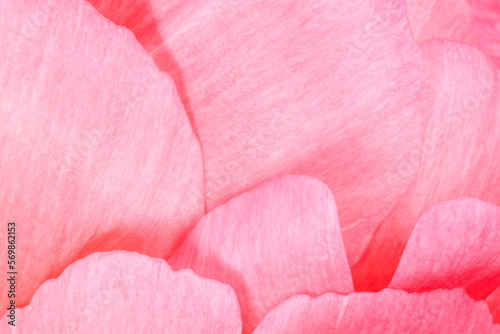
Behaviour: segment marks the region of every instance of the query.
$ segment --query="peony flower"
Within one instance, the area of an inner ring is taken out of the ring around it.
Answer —
[[[233,199],[205,215],[167,262],[134,253],[118,251],[93,254],[69,266],[59,278],[45,282],[38,290],[30,304],[18,312],[20,332],[135,333],[242,333],[305,333],[500,333],[500,326],[493,324],[484,298],[500,283],[498,273],[500,266],[500,207],[474,199],[464,198],[436,205],[420,218],[409,240],[395,274],[388,288],[378,293],[355,292],[342,240],[335,202],[327,186],[313,178],[302,176],[287,176],[264,184]],[[0,328],[8,330],[5,316]]]
[[[2,220],[16,223],[14,298],[9,297],[13,285],[6,280],[0,285],[3,332],[10,330],[10,306],[15,300],[17,328],[25,333],[119,333],[350,333],[370,332],[451,333],[497,333],[500,279],[500,174],[499,46],[500,7],[494,0],[446,1],[365,0],[304,2],[224,1],[96,0],[20,0],[0,3],[0,28],[4,37],[0,42],[0,107],[6,119],[0,124]],[[7,228],[3,228],[0,237],[8,241]],[[2,242],[3,259],[10,249]]]

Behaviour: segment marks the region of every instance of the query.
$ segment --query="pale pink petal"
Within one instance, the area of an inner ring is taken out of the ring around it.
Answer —
[[[498,287],[486,300],[487,303],[493,318],[493,322],[500,324],[500,287]]]
[[[299,295],[289,299],[271,311],[257,328],[253,334],[301,334],[305,333],[374,334],[397,333],[427,334],[432,333],[446,334],[469,333],[500,333],[500,327],[492,323],[490,315],[484,302],[474,302],[463,290],[438,290],[427,293],[417,294],[409,294],[405,292],[386,289],[378,293],[355,293],[345,296],[330,293],[314,298],[304,295]]]
[[[500,1],[496,0],[470,0],[472,6],[473,18],[473,24],[474,44],[491,57],[499,67],[500,65]]]
[[[136,251],[156,257],[167,257],[204,213],[203,167],[200,148],[170,77],[157,69],[153,61],[129,31],[106,20],[86,2],[57,0],[41,1],[0,1],[0,4],[0,47],[0,109],[3,116],[0,126],[0,175],[1,257],[7,259],[7,222],[14,220],[17,225],[17,238],[18,306],[26,305],[42,281],[58,276],[68,264],[94,251],[119,249]],[[4,315],[7,301],[7,283],[3,279],[0,288],[0,306]]]
[[[474,199],[464,198],[436,205],[420,218],[407,244],[398,267],[389,286],[391,288],[414,292],[428,291],[439,288],[464,288],[475,299],[484,299],[500,285],[500,207]]]
[[[434,94],[432,110],[422,147],[408,156],[399,154],[398,158],[410,162],[419,168],[418,176],[408,192],[402,197],[400,202],[385,219],[374,235],[366,252],[357,265],[353,267],[353,277],[357,291],[365,291],[380,290],[388,285],[413,228],[421,215],[433,205],[465,196],[477,198],[500,206],[500,169],[498,165],[500,158],[500,95],[498,70],[488,58],[474,47],[454,42],[432,41],[421,46],[425,57]],[[402,177],[404,171],[395,174],[394,177]]]
[[[190,270],[174,272],[165,261],[133,253],[116,251],[107,253],[96,253],[71,265],[56,279],[45,282],[38,290],[29,305],[17,311],[16,332],[34,334],[43,333],[80,333],[84,334],[97,333],[115,334],[158,333],[209,333],[220,334],[241,333],[241,321],[237,299],[231,287],[215,281],[198,277]],[[10,333],[8,314],[0,320],[0,332]]]
[[[91,0],[103,14],[130,28],[162,69],[173,75],[203,148],[206,171],[207,204],[210,209],[263,182],[287,174],[304,174],[318,178],[329,186],[337,201],[341,226],[349,262],[356,263],[379,223],[406,190],[416,174],[416,167],[397,158],[420,150],[426,112],[429,110],[427,84],[418,50],[413,41],[403,0],[334,0],[311,3],[252,0],[167,1],[152,0],[128,7],[129,1]],[[405,170],[405,177],[392,178],[395,170]]]
[[[339,228],[335,202],[328,188],[317,180],[304,176],[287,176],[265,184],[249,192],[236,197],[226,204],[213,210],[200,221],[181,246],[168,261],[173,269],[189,268],[202,277],[212,278],[231,285],[235,290],[241,306],[244,332],[249,333],[260,322],[267,312],[286,299],[300,293],[319,295],[327,292],[348,293],[353,291],[352,282]]]
[[[408,15],[411,27],[416,41],[420,42],[434,38],[447,39],[462,42],[472,42],[472,12],[469,0],[406,0],[408,8]]]

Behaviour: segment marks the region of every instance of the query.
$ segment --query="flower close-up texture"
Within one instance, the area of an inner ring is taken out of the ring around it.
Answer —
[[[0,5],[0,213],[1,217],[0,242],[0,333],[154,333],[272,334],[277,333],[399,333],[500,334],[500,0],[280,0],[1,0]]]

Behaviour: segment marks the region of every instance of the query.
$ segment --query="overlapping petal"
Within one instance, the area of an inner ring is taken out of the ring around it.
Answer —
[[[71,265],[56,279],[45,282],[36,293],[29,306],[17,311],[16,331],[33,334],[46,333],[80,333],[84,334],[97,333],[117,334],[156,333],[195,333],[234,334],[241,333],[241,321],[237,298],[230,287],[222,283],[198,277],[190,271],[173,272],[164,260],[156,259],[134,253],[115,251],[107,253],[95,253]],[[7,323],[10,319],[5,315],[0,322],[1,333],[7,333],[12,327]]]
[[[377,293],[355,293],[345,296],[330,293],[314,298],[302,295],[293,297],[281,304],[268,314],[256,330],[255,334],[274,333],[278,334],[327,333],[357,334],[362,333],[420,333],[424,334],[433,333],[447,334],[464,333],[500,333],[500,326],[491,323],[491,317],[484,302],[475,302],[462,290],[438,290],[426,293],[409,293],[387,289]]]
[[[419,168],[417,177],[407,193],[402,197],[400,202],[384,220],[374,235],[364,255],[357,265],[353,267],[353,275],[356,289],[366,291],[380,290],[388,285],[412,230],[420,216],[433,205],[465,196],[480,199],[500,206],[500,169],[497,164],[500,159],[500,95],[498,70],[494,65],[483,53],[471,46],[453,42],[435,40],[421,45],[433,88],[433,106],[422,147],[411,155],[398,157],[410,162]]]
[[[200,148],[171,78],[157,69],[153,61],[129,31],[108,21],[83,0],[71,1],[56,0],[42,1],[21,0],[0,2],[0,31],[3,37],[0,41],[0,108],[3,118],[0,124],[0,197],[2,257],[6,259],[7,222],[15,221],[17,225],[17,262],[14,270],[19,272],[17,306],[25,306],[41,282],[59,275],[66,266],[94,251],[119,249],[136,251],[157,257],[169,256],[204,212],[203,168]],[[0,287],[2,314],[7,301],[7,283],[3,279]]]
[[[200,221],[181,246],[167,262],[175,269],[190,268],[200,276],[214,279],[231,285],[237,294],[241,307],[244,332],[249,333],[260,322],[267,312],[286,299],[296,294],[320,295],[326,292],[348,293],[353,291],[352,281],[341,237],[334,199],[327,187],[317,180],[304,176],[287,176],[265,184],[249,192],[236,197],[226,204],[213,210]]]
[[[492,315],[493,319],[494,322],[500,324],[500,288],[499,286],[486,300],[488,306]]]
[[[407,0],[409,22],[417,42],[423,42],[435,38],[451,40],[471,44],[475,46],[486,54],[500,67],[500,2],[497,0]]]
[[[500,68],[500,1],[496,0],[470,0],[472,6],[473,20],[473,28],[474,44],[493,59]]]
[[[17,221],[19,234],[20,306],[26,304],[41,281],[57,276],[66,265],[92,252],[113,249],[134,250],[163,258],[171,254],[204,210],[203,169],[199,144],[186,117],[182,102],[204,150],[206,200],[209,209],[222,205],[204,217],[169,261],[174,268],[191,268],[200,275],[232,285],[242,309],[244,333],[252,331],[272,308],[295,294],[350,293],[353,289],[348,260],[358,289],[380,289],[386,287],[404,253],[390,287],[413,291],[462,287],[475,299],[485,299],[500,283],[499,240],[500,171],[494,162],[500,161],[499,77],[496,67],[475,48],[457,43],[434,41],[415,46],[412,33],[418,43],[436,37],[475,44],[495,61],[498,51],[496,6],[489,0],[458,2],[448,11],[448,1],[427,0],[427,7],[408,0],[408,23],[404,1],[318,1],[315,5],[275,3],[261,0],[229,1],[92,0],[93,5],[108,18],[131,29],[162,70],[172,73],[180,98],[171,79],[157,69],[129,34],[103,19],[81,1],[23,2],[0,4],[0,28],[6,37],[0,44],[6,63],[0,67],[0,107],[8,117],[0,127],[0,143],[12,145],[0,155],[4,221]],[[498,332],[484,311],[485,303],[475,303],[460,290],[415,294],[386,290],[378,294],[326,295],[312,299],[307,296],[294,297],[271,311],[257,331],[267,332],[353,331]],[[235,298],[196,305],[183,282],[177,282],[174,295],[201,316],[198,323],[172,309],[178,300],[166,304],[160,294],[154,301],[174,314],[162,325],[175,331],[204,331],[204,320],[209,312],[232,314],[226,322],[218,320],[217,333],[242,330],[235,318]],[[104,290],[63,275],[60,280],[47,283],[24,313],[34,320],[26,325],[43,330],[51,314],[73,306],[83,291]],[[59,318],[58,327],[71,326],[88,333],[91,319],[105,322],[131,311],[129,306],[113,304],[103,320],[85,308],[73,319]],[[99,331],[156,331],[138,322],[131,326],[124,319]],[[51,310],[46,307],[49,291],[72,291]],[[420,216],[434,204],[468,195],[494,204],[468,199],[443,204]],[[92,282],[94,273],[84,261],[76,271]],[[487,301],[495,318],[498,294],[492,293]],[[326,184],[305,176],[279,177],[292,172],[316,177]],[[109,277],[122,269],[100,267]],[[202,284],[193,294],[199,297],[207,286]],[[336,195],[340,220],[330,190]],[[277,178],[245,194],[260,183]],[[166,288],[158,280],[151,287]],[[419,223],[406,243],[419,216]]]
[[[475,299],[484,299],[500,286],[500,207],[474,199],[464,198],[434,206],[420,218],[406,246],[400,262],[389,287],[412,292],[428,291],[440,288],[463,288]]]
[[[408,15],[412,31],[417,42],[423,42],[435,38],[445,39],[467,43],[471,43],[473,39],[473,28],[472,9],[469,0],[406,0],[408,9]]]
[[[401,0],[351,1],[318,1],[313,4],[299,2],[241,1],[141,1],[130,7],[127,1],[91,0],[93,4],[106,16],[130,28],[162,69],[173,75],[203,148],[206,171],[207,204],[210,209],[267,180],[286,174],[303,174],[315,177],[326,183],[335,195],[349,262],[356,263],[382,218],[387,215],[415,177],[416,167],[396,158],[420,150],[428,101],[427,83],[418,49],[415,45],[407,20],[405,2]],[[393,172],[404,169],[405,177],[393,178]]]

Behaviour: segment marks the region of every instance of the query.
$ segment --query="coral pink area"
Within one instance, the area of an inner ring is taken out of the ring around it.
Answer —
[[[131,29],[159,66],[173,76],[203,149],[206,178],[207,204],[210,209],[267,180],[291,173],[316,177],[329,186],[337,202],[344,241],[349,262],[356,263],[379,224],[404,193],[416,175],[417,167],[402,158],[419,152],[429,105],[428,84],[419,50],[414,42],[407,18],[405,2],[401,0],[349,1],[338,0],[317,2],[314,6],[303,2],[237,1],[168,1],[154,0],[137,2],[92,0],[93,5],[105,16]]]
[[[0,208],[2,224],[16,222],[16,298],[8,297],[9,281],[0,282],[0,307],[5,311],[15,298],[18,330],[32,334],[53,332],[98,333],[361,333],[500,333],[500,292],[500,10],[499,0],[322,0],[316,1],[212,0],[60,0],[0,1],[0,112]],[[3,311],[0,332],[8,332],[8,318]],[[6,226],[0,228],[0,240],[7,240]],[[8,247],[1,247],[0,258],[7,259]]]
[[[363,257],[353,268],[353,275],[356,288],[363,291],[375,291],[387,287],[396,268],[407,241],[417,221],[422,214],[436,203],[452,200],[465,196],[477,198],[500,206],[500,169],[497,162],[500,161],[500,152],[498,144],[500,140],[500,92],[498,71],[490,59],[472,46],[449,41],[434,40],[421,45],[433,93],[431,115],[426,126],[425,137],[421,148],[416,155],[404,157],[417,165],[419,170],[416,178],[407,192],[384,220],[374,235]]]
[[[500,287],[498,287],[486,300],[487,303],[493,318],[493,322],[500,324]]]
[[[430,291],[441,288],[463,288],[475,299],[484,299],[494,291],[500,284],[500,207],[474,199],[464,198],[434,206],[420,218],[408,242],[398,267],[389,287],[412,292]]]

